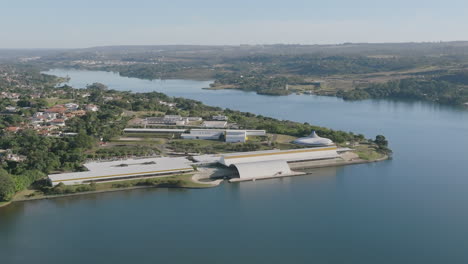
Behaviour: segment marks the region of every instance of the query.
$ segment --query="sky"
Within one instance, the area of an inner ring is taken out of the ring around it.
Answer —
[[[169,44],[226,45],[251,44],[335,44],[349,42],[369,42],[373,43],[390,42],[423,42],[468,40],[468,0],[320,0],[230,0],[71,0],[0,0],[0,48],[79,48],[114,45],[165,45]]]

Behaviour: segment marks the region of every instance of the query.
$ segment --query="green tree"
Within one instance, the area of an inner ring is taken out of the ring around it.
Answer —
[[[385,137],[386,136],[381,135],[377,135],[375,140],[374,142],[380,147],[386,147],[388,146],[388,142]]]
[[[15,183],[11,175],[3,169],[0,169],[0,201],[7,201],[11,199],[15,192]]]

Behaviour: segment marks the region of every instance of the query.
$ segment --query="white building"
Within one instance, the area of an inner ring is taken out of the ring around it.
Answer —
[[[249,136],[262,136],[266,135],[266,130],[238,130],[216,129],[191,129],[189,133],[184,133],[180,135],[184,139],[195,139],[216,140],[220,140],[224,136],[225,141],[231,143],[242,142],[246,142]]]
[[[212,119],[218,121],[228,121],[228,117],[223,115],[215,115],[217,116],[212,116]]]
[[[155,124],[166,125],[174,125],[181,126],[186,125],[188,121],[187,118],[184,118],[179,115],[166,115],[163,117],[149,117],[145,119],[146,123],[146,124],[151,125]]]
[[[152,133],[169,134],[181,134],[187,131],[186,129],[173,129],[169,128],[165,129],[153,128],[125,128],[124,131],[126,133]]]
[[[173,158],[162,157],[164,158],[131,159],[106,162],[94,162],[83,164],[90,171],[55,174],[48,175],[48,176],[54,186],[61,182],[67,185],[80,184],[93,182],[121,180],[135,178],[149,177],[164,176],[189,172],[193,171],[192,162],[183,157]]]
[[[55,120],[51,120],[50,123],[50,124],[54,126],[58,126],[62,127],[65,126],[65,120],[63,119],[53,119]]]
[[[277,177],[297,175],[303,173],[291,171],[289,163],[309,161],[327,160],[331,160],[339,158],[338,149],[334,146],[331,147],[314,148],[285,150],[272,150],[264,151],[242,152],[222,155],[219,163],[236,169],[239,176],[239,178],[230,180],[233,181],[253,180],[257,179]]]
[[[171,103],[163,101],[159,101],[159,104],[164,105],[170,107],[171,107],[171,108],[176,106],[176,103]]]
[[[333,141],[327,138],[323,138],[317,135],[315,131],[311,131],[313,132],[307,137],[299,138],[293,141],[294,144],[302,145],[307,146],[329,146],[334,145]]]
[[[185,133],[181,134],[181,138],[186,139],[195,139],[214,140],[219,140],[223,134],[224,134],[225,130],[219,129],[192,129],[191,128],[190,133]]]
[[[199,121],[197,122],[204,120],[200,117],[187,117],[187,120],[191,122],[196,122]]]
[[[210,128],[225,128],[227,125],[227,121],[204,121],[202,124],[203,127]]]
[[[70,110],[74,111],[78,109],[79,107],[79,105],[75,103],[68,103],[64,105],[66,106],[65,107]]]
[[[99,107],[93,104],[89,104],[85,106],[86,111],[88,111],[97,112],[99,109]]]
[[[225,135],[225,141],[229,143],[235,143],[239,142],[243,143],[246,142],[247,138],[247,132],[244,130],[226,130]]]
[[[9,106],[5,107],[5,110],[8,112],[16,112],[17,110],[17,108],[13,106]]]

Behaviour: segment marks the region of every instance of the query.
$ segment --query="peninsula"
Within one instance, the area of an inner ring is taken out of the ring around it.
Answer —
[[[306,169],[377,161],[387,159],[391,153],[386,138],[379,134],[373,141],[357,134],[329,129],[304,123],[280,120],[232,110],[208,106],[193,100],[169,97],[161,93],[134,93],[111,90],[101,83],[90,84],[86,89],[78,89],[61,84],[65,79],[39,73],[34,69],[10,66],[2,68],[2,84],[1,88],[3,112],[1,116],[2,136],[0,143],[4,167],[0,172],[0,194],[3,201],[18,201],[134,188],[159,187],[188,188],[214,187],[227,178],[230,182],[300,175],[307,173]]]

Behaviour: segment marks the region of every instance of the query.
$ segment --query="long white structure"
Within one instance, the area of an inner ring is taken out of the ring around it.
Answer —
[[[187,131],[186,129],[168,129],[150,128],[125,128],[124,131],[126,133],[177,133],[175,134],[183,133]]]
[[[228,166],[235,164],[257,162],[280,160],[283,160],[287,162],[308,161],[310,160],[329,159],[336,158],[340,157],[336,150],[338,150],[336,146],[329,146],[331,147],[309,148],[286,150],[269,150],[265,151],[243,152],[239,153],[227,154],[223,155],[220,161],[221,164]]]
[[[224,134],[225,130],[223,129],[192,129],[191,128],[190,133],[185,133],[181,134],[181,138],[186,139],[197,139],[214,140],[218,140]]]
[[[216,140],[220,139],[224,134],[225,141],[230,143],[241,142],[246,142],[249,136],[266,136],[266,130],[241,130],[219,129],[191,129],[189,133],[182,133],[181,136],[184,139],[195,139]]]
[[[160,176],[188,172],[193,171],[192,162],[183,157],[172,158],[165,157],[161,158],[132,159],[107,162],[94,162],[83,164],[90,171],[56,174],[52,174],[48,176],[54,186],[61,182],[67,185],[80,184],[96,181],[103,181],[120,180],[139,177]]]

